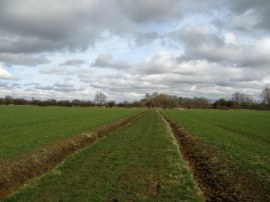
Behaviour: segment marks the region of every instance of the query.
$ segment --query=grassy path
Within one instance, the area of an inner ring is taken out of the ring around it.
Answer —
[[[11,196],[3,201],[181,201],[185,200],[190,201],[200,201],[202,200],[188,170],[180,158],[177,147],[173,142],[168,129],[160,115],[154,111],[148,111],[122,128],[97,141],[96,143],[70,157],[56,169],[33,181]]]

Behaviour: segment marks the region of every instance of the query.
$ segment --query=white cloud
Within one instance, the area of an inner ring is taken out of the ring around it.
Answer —
[[[227,96],[237,90],[244,90],[253,94],[259,93],[260,89],[270,84],[270,72],[269,68],[270,60],[270,28],[269,24],[270,10],[268,0],[236,0],[221,1],[207,0],[203,1],[191,0],[109,0],[105,1],[89,0],[76,1],[52,0],[41,1],[27,0],[1,0],[0,5],[0,63],[6,66],[0,66],[0,78],[5,79],[5,83],[8,88],[0,88],[0,93],[12,93],[16,96],[25,95],[44,98],[70,98],[74,97],[85,98],[93,95],[96,90],[103,91],[114,99],[125,99],[129,96],[137,98],[148,92],[158,91],[183,96],[207,96],[211,97]],[[20,77],[19,83],[22,89],[11,85],[16,76]],[[25,86],[32,80],[36,85]],[[10,73],[8,67],[13,67]]]
[[[220,96],[229,97],[236,91],[240,91],[244,88],[246,92],[256,96],[258,96],[268,78],[265,75],[265,70],[243,67],[236,67],[228,65],[222,65],[204,60],[192,60],[186,61],[179,60],[179,56],[173,53],[167,52],[161,52],[158,54],[147,58],[142,62],[131,64],[132,68],[136,68],[136,71],[113,75],[107,75],[93,76],[88,80],[91,87],[98,89],[102,89],[110,95],[117,95],[121,94],[121,98],[128,94],[137,93],[137,96],[142,95],[147,92],[151,92],[158,91],[180,96],[204,96],[214,98],[219,98]]]
[[[228,32],[224,34],[224,42],[227,44],[238,45],[236,36],[232,32]]]
[[[0,79],[9,80],[17,80],[18,78],[18,77],[9,72],[5,69],[4,68],[2,64],[0,64]]]

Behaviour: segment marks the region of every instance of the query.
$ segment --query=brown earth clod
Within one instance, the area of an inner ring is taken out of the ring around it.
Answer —
[[[218,150],[207,145],[193,135],[184,130],[176,123],[171,119],[161,113],[161,114],[169,124],[174,134],[179,146],[179,149],[184,159],[187,161],[194,178],[198,185],[202,191],[206,201],[270,201],[270,195],[262,183],[250,177],[249,174],[242,170],[233,163],[233,161],[221,155]]]
[[[143,113],[144,112],[131,116],[120,121],[107,126],[96,129],[92,131],[88,134],[83,134],[67,139],[58,141],[58,142],[38,148],[14,158],[6,160],[0,164],[0,200],[16,190],[29,180],[42,174],[54,168],[58,164],[62,162],[67,156],[89,145],[95,141],[99,138],[103,137],[109,133],[125,125],[129,122]]]

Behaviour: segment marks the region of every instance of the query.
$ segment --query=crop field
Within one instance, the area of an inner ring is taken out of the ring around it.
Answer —
[[[0,162],[6,159],[24,152],[29,151],[36,147],[51,143],[57,140],[67,138],[95,128],[107,125],[120,119],[136,113],[141,110],[132,109],[134,110],[120,109],[78,108],[48,107],[16,106],[0,106]]]
[[[270,111],[264,111],[232,110],[227,111],[211,110],[166,110],[164,113],[182,127],[208,146],[215,149],[219,155],[214,156],[220,160],[229,160],[235,166],[237,171],[240,171],[238,175],[245,175],[253,182],[262,182],[266,192],[270,193],[270,115]],[[227,177],[231,174],[229,169],[225,172],[228,172]]]
[[[270,201],[270,112],[264,111],[232,110],[225,111],[217,110],[165,110],[85,108],[38,107],[0,106],[0,184],[11,181],[16,185],[6,192],[0,186],[0,202],[2,192],[2,201],[206,201]],[[46,167],[44,171],[30,177],[29,172],[35,171],[23,169],[25,165],[17,163],[17,157],[30,152],[34,169]],[[57,160],[50,165],[47,156],[47,151],[55,149],[55,145],[60,147],[49,155],[55,155]],[[1,176],[11,172],[15,172],[15,178],[11,180]],[[46,147],[45,161],[38,158]],[[70,153],[60,154],[68,149],[70,144],[74,150]],[[78,146],[81,140],[88,141],[83,147]],[[81,133],[86,134],[85,139],[77,139]],[[127,120],[116,126],[112,125],[123,119]],[[20,185],[16,184],[16,179],[21,180]]]
[[[199,193],[184,163],[180,158],[177,147],[173,142],[168,129],[164,123],[160,115],[153,111],[146,113],[121,129],[113,133],[84,150],[72,156],[56,169],[39,179],[34,181],[12,196],[4,201],[59,201],[63,200],[76,201],[147,201],[177,200],[201,201]]]

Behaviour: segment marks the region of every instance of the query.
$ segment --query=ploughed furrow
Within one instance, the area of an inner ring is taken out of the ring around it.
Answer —
[[[123,127],[98,140],[93,144],[78,152],[70,156],[61,164],[55,169],[37,178],[24,187],[3,200],[4,201],[45,201],[201,201],[203,200],[184,162],[180,157],[177,147],[174,143],[170,132],[162,117],[155,110],[149,110]]]
[[[218,150],[203,143],[193,135],[187,132],[171,119],[161,113],[164,118],[170,125],[177,141],[180,150],[183,157],[189,164],[190,170],[192,171],[194,178],[202,191],[207,202],[208,201],[270,201],[270,196],[262,183],[252,180],[247,173],[243,172],[229,159],[222,155]]]
[[[67,156],[83,148],[109,133],[125,125],[132,120],[142,114],[140,113],[135,115],[134,115],[107,126],[102,127],[94,130],[88,133],[86,133],[67,139],[58,141],[55,143],[38,148],[14,158],[3,161],[0,165],[0,199],[6,196],[17,189],[30,179],[40,175],[49,170],[50,170],[65,159]]]

